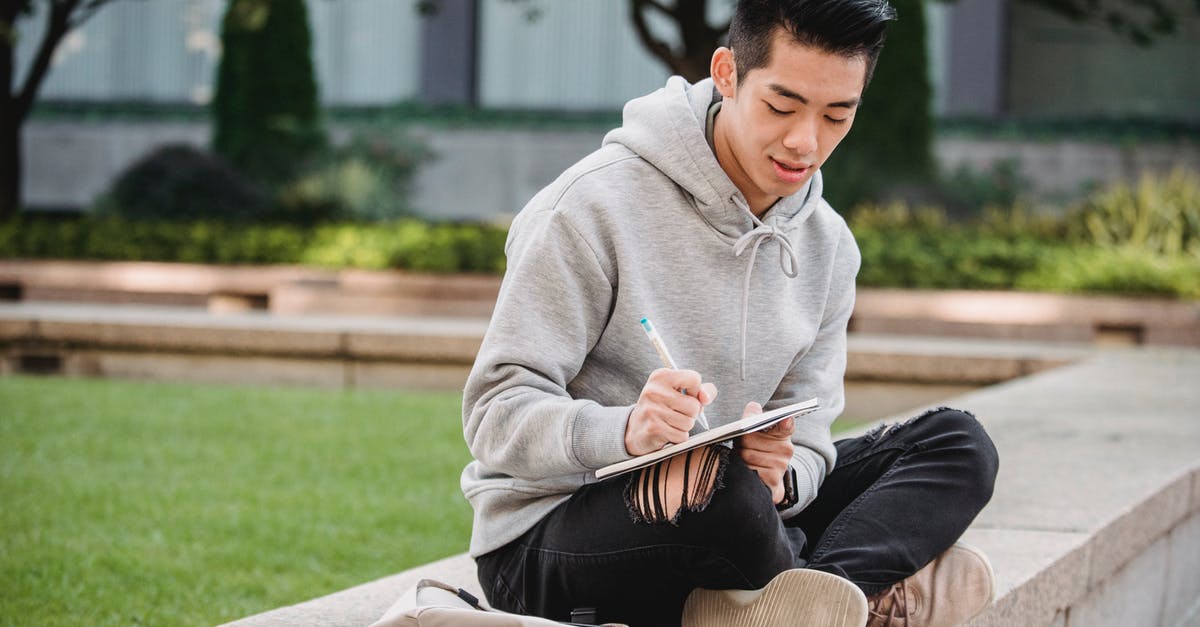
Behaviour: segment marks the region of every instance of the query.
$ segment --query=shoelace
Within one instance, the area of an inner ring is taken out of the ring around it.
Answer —
[[[752,276],[759,247],[765,242],[776,239],[780,245],[780,266],[785,275],[790,278],[798,276],[799,266],[798,256],[789,238],[775,226],[766,224],[757,217],[749,213],[756,227],[742,235],[735,243],[733,250],[735,257],[739,257],[749,246],[750,255],[743,288],[741,318],[741,379],[746,380],[746,341],[748,317],[748,301]],[[735,198],[735,202],[741,204],[740,199]]]
[[[871,598],[870,603],[868,623],[868,627],[908,627],[908,606],[907,591],[902,581],[898,582],[885,592]],[[884,602],[890,598],[891,603],[887,610],[886,614],[879,611]]]

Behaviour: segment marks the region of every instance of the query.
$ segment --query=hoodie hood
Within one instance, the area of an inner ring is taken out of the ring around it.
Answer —
[[[690,194],[695,208],[712,228],[726,238],[736,239],[765,224],[785,234],[800,226],[816,209],[821,201],[822,187],[821,172],[817,171],[806,185],[795,194],[780,199],[759,220],[749,210],[747,201],[720,165],[705,136],[705,127],[709,108],[720,96],[709,78],[692,85],[680,76],[670,78],[665,86],[645,96],[629,101],[624,108],[622,126],[608,133],[602,143],[623,145],[660,170]]]
[[[791,279],[799,274],[800,260],[792,233],[811,216],[822,202],[822,175],[818,170],[806,185],[795,194],[781,198],[759,218],[750,211],[748,203],[720,165],[705,135],[708,110],[719,96],[710,78],[692,85],[679,76],[670,78],[664,87],[648,95],[628,102],[623,110],[623,126],[607,134],[602,143],[623,145],[659,170],[690,194],[691,205],[710,227],[731,246],[735,258],[749,251],[741,301],[741,377],[746,377],[746,332],[750,294],[756,258],[761,245],[774,241],[778,243],[780,270]]]

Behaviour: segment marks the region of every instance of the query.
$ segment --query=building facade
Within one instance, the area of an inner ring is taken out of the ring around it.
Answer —
[[[309,0],[314,62],[324,104],[335,106],[374,106],[413,101],[463,104],[484,108],[584,111],[616,110],[628,99],[661,86],[669,71],[641,47],[631,24],[628,0],[441,0],[437,14],[421,16],[417,0]],[[928,3],[926,11],[935,114],[991,118],[1142,117],[1200,122],[1200,72],[1193,61],[1200,57],[1200,15],[1184,0],[1174,0],[1185,17],[1177,33],[1141,49],[1099,25],[1078,25],[1032,4],[1011,0],[961,0]],[[41,94],[42,101],[185,103],[205,105],[211,98],[220,49],[220,22],[225,0],[117,0],[63,41]],[[26,24],[18,46],[18,67],[26,67],[36,44],[37,15]],[[728,17],[729,3],[712,1],[713,23]],[[672,38],[667,23],[650,23],[669,42]]]

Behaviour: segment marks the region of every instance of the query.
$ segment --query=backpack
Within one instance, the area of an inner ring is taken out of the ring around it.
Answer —
[[[564,623],[542,618],[512,614],[483,607],[477,598],[464,590],[435,580],[424,579],[417,583],[415,592],[416,606],[407,608],[395,606],[370,627],[556,627],[594,625],[594,623]],[[605,627],[626,627],[618,624],[605,624]]]

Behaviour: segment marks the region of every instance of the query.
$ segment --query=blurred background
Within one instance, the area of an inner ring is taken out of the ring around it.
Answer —
[[[391,144],[415,163],[411,189],[389,209],[352,208],[356,214],[412,213],[434,220],[488,220],[510,216],[569,162],[596,147],[604,130],[618,123],[622,103],[661,86],[670,73],[704,77],[712,45],[719,41],[731,7],[727,1],[681,2],[675,16],[638,1],[458,0],[310,0],[294,18],[309,33],[293,33],[288,48],[255,66],[262,99],[295,100],[297,81],[271,74],[310,72],[318,109],[315,120],[303,120],[339,146],[362,134]],[[825,167],[833,202],[847,213],[860,201],[886,198],[904,181],[904,195],[966,210],[970,205],[1028,195],[1039,201],[1069,201],[1098,185],[1180,167],[1200,169],[1195,130],[1200,126],[1200,18],[1187,0],[1098,4],[1042,0],[927,2],[905,0],[851,143]],[[279,17],[255,17],[257,0],[117,0],[104,3],[82,26],[65,34],[55,47],[25,134],[22,206],[28,210],[89,211],[125,169],[166,143],[231,154],[210,140],[218,133],[222,23],[267,37],[289,30]],[[44,39],[51,2],[32,2],[32,11],[17,23],[16,80],[26,77]],[[912,190],[913,180],[941,176],[945,190]]]

